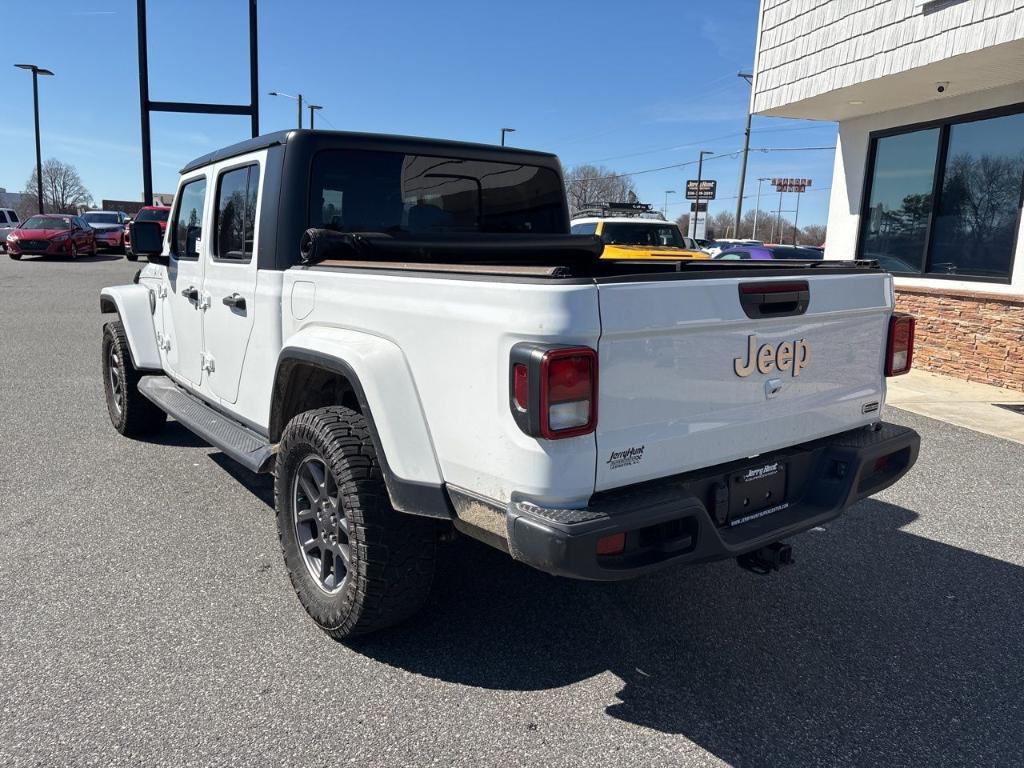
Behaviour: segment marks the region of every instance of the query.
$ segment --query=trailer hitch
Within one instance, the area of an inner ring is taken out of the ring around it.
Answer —
[[[754,573],[765,575],[782,567],[793,563],[792,549],[789,544],[777,541],[753,551],[744,554],[737,557],[737,562],[740,567]]]

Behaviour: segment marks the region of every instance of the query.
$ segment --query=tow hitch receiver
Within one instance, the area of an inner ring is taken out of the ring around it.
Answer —
[[[790,545],[782,542],[774,542],[761,548],[737,557],[737,563],[741,568],[758,574],[765,575],[782,567],[793,563],[792,550]]]

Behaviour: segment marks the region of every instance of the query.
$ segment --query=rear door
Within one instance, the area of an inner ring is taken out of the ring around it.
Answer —
[[[206,384],[211,394],[229,403],[236,403],[243,364],[253,326],[256,307],[257,262],[254,253],[258,222],[257,215],[263,153],[245,158],[236,158],[216,168],[215,174],[209,249],[203,290],[205,302],[208,306],[204,319],[204,338],[209,367]]]
[[[801,270],[797,277],[680,279],[598,283],[602,331],[599,347],[599,395],[597,491],[743,458],[840,432],[877,420],[884,394],[883,361],[892,302],[891,277],[880,273],[820,275]],[[800,312],[801,286],[806,290]]]
[[[168,279],[164,325],[166,360],[171,373],[184,382],[199,387],[202,379],[203,328],[201,302],[205,260],[203,256],[208,240],[206,228],[209,180],[206,171],[186,177],[181,181],[170,225]]]

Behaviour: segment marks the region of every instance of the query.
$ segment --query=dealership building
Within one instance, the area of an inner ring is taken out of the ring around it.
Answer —
[[[1024,199],[1024,0],[761,0],[751,111],[758,115],[838,121],[839,129],[829,210],[826,258],[874,258],[896,275],[897,307],[918,316],[916,367],[1024,391],[1024,237],[1021,212]]]

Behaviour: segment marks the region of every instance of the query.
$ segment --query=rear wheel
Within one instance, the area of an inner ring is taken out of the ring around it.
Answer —
[[[281,439],[275,475],[275,496],[278,530],[289,575],[300,602],[312,618],[333,638],[343,639],[389,627],[416,614],[428,598],[434,571],[437,533],[434,520],[398,512],[392,508],[365,417],[339,405],[301,413],[287,425]]]
[[[104,325],[102,349],[102,362],[106,402],[112,425],[121,434],[127,436],[138,436],[157,432],[162,428],[167,415],[138,391],[138,383],[141,376],[132,363],[128,344],[123,325],[119,320]]]

